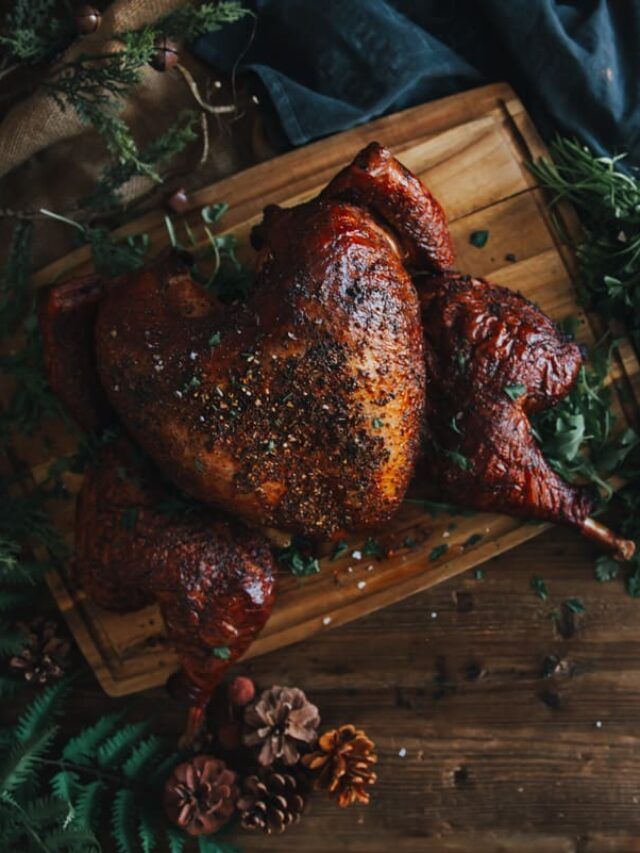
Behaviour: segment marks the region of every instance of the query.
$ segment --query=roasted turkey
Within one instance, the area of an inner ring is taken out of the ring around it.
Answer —
[[[231,660],[242,652],[266,620],[273,598],[273,563],[261,534],[207,512],[205,506],[230,513],[246,522],[328,539],[387,520],[401,503],[422,444],[421,477],[441,495],[462,505],[570,524],[628,558],[634,547],[588,517],[594,497],[588,489],[566,483],[547,465],[532,435],[529,416],[559,401],[574,384],[584,356],[539,309],[519,295],[485,281],[453,272],[452,244],[442,209],[426,188],[380,145],[367,146],[314,200],[290,209],[269,206],[251,238],[258,255],[255,284],[246,301],[224,305],[191,277],[187,260],[175,255],[111,283],[88,277],[53,287],[43,301],[41,317],[46,365],[51,384],[81,425],[92,429],[120,420],[130,437],[107,449],[88,474],[78,503],[76,567],[86,592],[106,607],[138,607],[157,599],[180,655],[196,721],[226,662],[210,657],[211,648],[228,647]],[[204,504],[193,517],[168,520],[158,507],[169,482]],[[136,444],[148,457],[142,466]]]

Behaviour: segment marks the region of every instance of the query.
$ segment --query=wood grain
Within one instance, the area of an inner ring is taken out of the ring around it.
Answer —
[[[293,204],[310,197],[367,142],[375,138],[391,147],[403,162],[425,181],[449,214],[460,269],[488,276],[529,296],[556,319],[580,314],[579,338],[589,343],[594,340],[594,321],[578,310],[569,258],[553,232],[542,194],[537,190],[524,161],[544,150],[522,107],[509,88],[499,84],[410,110],[331,138],[239,174],[194,194],[194,210],[186,216],[193,231],[204,239],[198,212],[202,205],[224,200],[231,205],[226,224],[238,237],[248,258],[248,233],[269,202]],[[274,615],[246,657],[259,655],[344,623],[437,584],[538,534],[546,528],[495,514],[433,518],[417,505],[406,504],[389,526],[373,535],[392,556],[385,559],[350,556],[362,550],[363,539],[353,539],[347,555],[338,561],[322,560],[322,574],[301,580],[283,574]],[[64,572],[54,572],[48,580],[82,650],[108,694],[119,695],[161,684],[177,665],[155,606],[127,616],[102,611],[76,590]],[[16,437],[15,448],[19,457],[28,462],[36,481],[46,476],[53,450],[40,437]],[[87,270],[87,251],[81,250],[45,269],[36,277],[39,283]],[[146,230],[156,251],[169,242],[161,213],[152,213],[122,229],[124,233]],[[72,544],[73,500],[55,506],[56,523]],[[77,438],[72,433],[59,428],[47,431],[56,453],[71,451]],[[627,352],[616,373],[638,381],[638,363]],[[480,228],[488,230],[491,238],[482,250],[470,245],[469,234]],[[430,560],[434,547],[446,544],[449,550],[439,558]],[[71,495],[80,487],[80,477],[66,478]],[[480,534],[480,542],[468,544],[471,534]]]

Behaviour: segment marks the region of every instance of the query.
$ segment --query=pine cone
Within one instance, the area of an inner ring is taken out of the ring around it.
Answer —
[[[19,623],[18,628],[25,632],[25,644],[21,652],[10,659],[9,664],[12,669],[22,672],[26,681],[41,684],[45,684],[62,676],[69,664],[70,641],[59,635],[59,625],[54,621],[46,621],[40,616],[27,623]]]
[[[356,802],[367,804],[369,800],[369,793],[364,790],[366,785],[373,785],[378,778],[372,768],[377,761],[377,757],[373,750],[375,745],[362,731],[349,724],[323,734],[318,741],[319,750],[302,757],[302,765],[316,774],[315,786],[329,790],[329,796],[337,800],[339,806],[345,807]]]
[[[304,693],[300,689],[275,686],[262,693],[258,701],[248,706],[244,717],[246,730],[243,739],[247,746],[262,746],[257,760],[264,766],[269,766],[278,758],[288,765],[296,764],[300,756],[297,746],[297,742],[312,743],[316,740],[320,719],[317,707],[308,701]]]
[[[263,769],[258,775],[253,775],[246,778],[243,785],[243,792],[237,803],[242,825],[245,829],[259,830],[267,834],[281,833],[289,826],[299,820],[305,804],[305,800],[301,793],[299,783],[295,776],[287,772],[280,773]]]
[[[191,836],[208,835],[217,831],[231,818],[239,792],[236,782],[236,774],[222,761],[210,755],[199,755],[177,766],[165,783],[164,806],[168,818]]]

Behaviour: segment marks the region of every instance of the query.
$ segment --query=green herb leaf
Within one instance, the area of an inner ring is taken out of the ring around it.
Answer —
[[[478,533],[474,533],[465,541],[464,546],[467,547],[472,547],[483,539],[483,535]]]
[[[222,660],[228,660],[231,655],[230,649],[226,646],[218,646],[211,649],[211,655]]]
[[[293,574],[300,577],[315,574],[320,572],[320,565],[317,557],[312,551],[314,544],[297,535],[293,535],[290,545],[279,550],[276,556],[281,565],[285,566]]]
[[[585,612],[585,608],[582,602],[579,598],[575,598],[566,599],[563,603],[566,608],[572,612],[576,614],[580,614]]]
[[[488,241],[489,237],[489,230],[477,230],[472,232],[469,239],[470,244],[471,244],[477,248],[483,248]]]
[[[385,423],[380,419],[375,417],[372,421],[372,425],[374,429],[378,429],[382,427]]]
[[[471,463],[469,459],[462,454],[456,451],[448,450],[444,450],[445,455],[449,458],[462,470],[469,470],[471,467]]]
[[[334,561],[342,557],[348,552],[349,548],[349,543],[345,540],[339,540],[336,544],[330,560]]]
[[[209,346],[212,347],[218,346],[221,342],[221,334],[218,330],[210,336],[208,342]]]
[[[534,575],[531,579],[531,588],[535,593],[541,600],[547,600],[549,595],[547,586],[543,579],[538,576]]]
[[[526,388],[523,384],[519,383],[514,384],[505,386],[503,390],[510,399],[515,400],[519,398],[525,394]]]
[[[383,555],[383,551],[382,547],[378,541],[372,537],[368,537],[363,546],[362,551],[363,555],[368,556],[374,556],[379,557]]]
[[[476,580],[480,580],[484,579],[486,575],[485,571],[481,568],[476,568],[474,571],[474,577]]]
[[[598,581],[603,582],[609,581],[614,579],[619,575],[620,566],[618,562],[605,554],[596,559],[595,568],[595,575]]]
[[[429,555],[429,561],[435,561],[437,560],[446,553],[449,547],[447,543],[444,543],[434,547],[431,551]]]

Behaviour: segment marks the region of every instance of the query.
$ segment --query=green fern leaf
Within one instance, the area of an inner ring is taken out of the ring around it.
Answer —
[[[93,725],[84,729],[76,736],[70,739],[65,746],[62,753],[62,758],[72,763],[86,765],[93,760],[99,747],[103,742],[113,731],[122,718],[122,713],[113,713],[102,717]]]
[[[90,828],[98,823],[102,806],[101,797],[106,788],[105,784],[100,780],[96,780],[80,788],[75,804],[75,822],[88,828]]]
[[[141,722],[124,726],[121,730],[113,735],[98,748],[98,762],[101,767],[107,768],[112,768],[120,766],[128,754],[148,728],[148,722]]]
[[[136,809],[134,793],[127,789],[120,789],[115,796],[112,809],[112,833],[119,853],[136,853],[135,834],[135,815]]]
[[[157,811],[149,806],[145,806],[140,810],[139,819],[139,835],[142,847],[143,853],[151,853],[157,847],[157,837],[159,830],[159,823],[157,815]]]
[[[67,807],[67,812],[64,819],[64,828],[75,818],[75,808],[73,803],[79,782],[79,777],[77,773],[65,770],[61,770],[51,778],[50,783],[53,794],[65,803]]]
[[[80,827],[73,825],[68,828],[56,831],[49,834],[43,839],[44,849],[49,853],[100,853],[101,847],[93,832],[85,827]]]
[[[169,825],[166,829],[166,835],[170,853],[182,853],[187,840],[185,834],[179,830]]]
[[[58,827],[62,824],[65,818],[66,808],[65,804],[55,797],[43,797],[29,801],[26,805],[22,806],[23,816],[27,823],[39,830],[50,828],[52,824],[57,824]]]
[[[124,763],[122,767],[125,776],[132,780],[137,780],[148,774],[152,766],[157,763],[161,755],[163,749],[164,743],[159,737],[152,735],[135,747],[129,757]]]
[[[164,787],[165,781],[173,769],[181,762],[185,760],[187,754],[184,752],[177,752],[169,755],[161,761],[148,777],[148,784],[151,789],[156,789]]]
[[[45,726],[49,724],[53,716],[61,713],[61,704],[69,691],[68,681],[61,681],[46,689],[30,704],[25,712],[20,718],[14,730],[15,738],[18,743],[25,744]]]
[[[38,765],[38,759],[44,755],[57,734],[57,727],[51,727],[34,736],[26,742],[17,742],[5,760],[0,768],[0,791],[2,795],[10,794],[25,785],[34,782],[36,778],[36,769]]]

